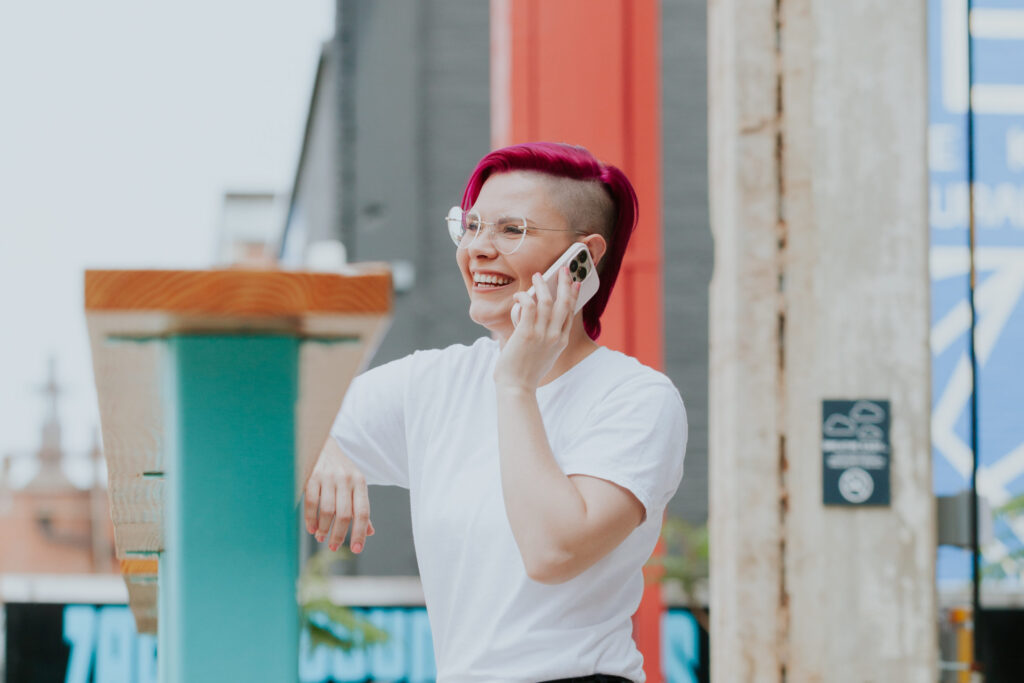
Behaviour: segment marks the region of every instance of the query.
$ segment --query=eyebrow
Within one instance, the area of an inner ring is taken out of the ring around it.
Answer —
[[[492,221],[486,221],[489,223],[497,223],[515,221],[520,221],[525,222],[529,224],[529,221],[523,216],[518,216],[507,215],[496,218]],[[466,213],[471,213],[476,215],[482,217],[479,211],[475,210],[471,210]]]

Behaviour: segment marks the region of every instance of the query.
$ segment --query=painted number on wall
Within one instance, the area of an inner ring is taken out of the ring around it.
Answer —
[[[64,610],[63,637],[70,647],[67,672],[65,678],[66,683],[123,683],[129,681],[140,683],[157,683],[156,651],[156,640],[151,634],[137,634],[133,616],[126,606],[113,606],[69,605]]]

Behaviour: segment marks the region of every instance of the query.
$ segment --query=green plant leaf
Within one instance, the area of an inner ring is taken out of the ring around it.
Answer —
[[[331,566],[336,562],[345,558],[345,554],[332,553],[325,549],[310,557],[299,579],[300,613],[300,625],[309,632],[312,648],[323,646],[340,649],[346,652],[388,641],[389,634],[375,625],[347,606],[335,605],[328,597],[328,577]]]

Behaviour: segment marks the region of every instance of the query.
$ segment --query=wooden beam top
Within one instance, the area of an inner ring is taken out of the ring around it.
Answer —
[[[390,272],[385,264],[361,264],[350,268],[351,272],[343,274],[277,270],[226,269],[193,271],[177,270],[88,270],[85,274],[85,307],[87,312],[158,312],[188,316],[289,317],[310,314],[386,314],[390,312],[392,293]]]

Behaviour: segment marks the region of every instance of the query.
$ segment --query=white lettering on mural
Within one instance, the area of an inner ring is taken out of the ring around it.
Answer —
[[[1007,182],[992,184],[977,182],[974,186],[974,202],[976,226],[981,229],[1013,228],[1024,229],[1024,185]],[[931,183],[929,212],[931,225],[937,229],[966,229],[968,222],[968,195],[966,182]]]
[[[432,683],[437,677],[428,617],[424,608],[390,608],[354,608],[355,612],[389,633],[388,642],[346,652],[339,649],[311,646],[308,632],[301,632],[297,675],[300,683],[354,683],[368,680],[403,680],[409,683]],[[158,679],[156,638],[148,634],[138,634],[130,610],[124,605],[70,605],[64,608],[63,637],[70,647],[65,683],[88,683],[93,680],[108,683],[156,683]],[[681,610],[668,610],[662,616],[662,666],[676,675],[669,680],[695,681],[700,659],[698,627],[691,614]]]
[[[941,0],[941,89],[943,105],[952,114],[964,113],[967,108],[968,78],[967,52],[968,38],[967,0]],[[970,16],[971,34],[975,40],[1024,40],[1020,26],[1024,26],[1024,10],[1014,9],[973,8]],[[1017,83],[980,83],[971,87],[971,100],[976,114],[1017,115],[1024,113],[1024,86]]]
[[[95,610],[92,606],[73,605],[65,608],[63,623],[63,638],[70,646],[67,671],[65,679],[66,683],[88,683],[91,672],[92,657],[95,640],[95,627],[96,623]]]
[[[1007,167],[1011,172],[1024,171],[1024,128],[1016,126],[1010,126],[1007,131],[1006,138],[1006,163]]]
[[[157,683],[156,652],[156,638],[149,634],[137,634],[132,614],[127,606],[114,606],[70,605],[64,609],[63,638],[70,646],[65,683],[88,683],[93,680],[108,683]]]
[[[949,172],[956,171],[960,165],[965,152],[957,146],[963,144],[960,140],[960,129],[956,126],[949,124],[930,124],[929,129],[928,143],[929,163],[929,169],[935,172]]]

